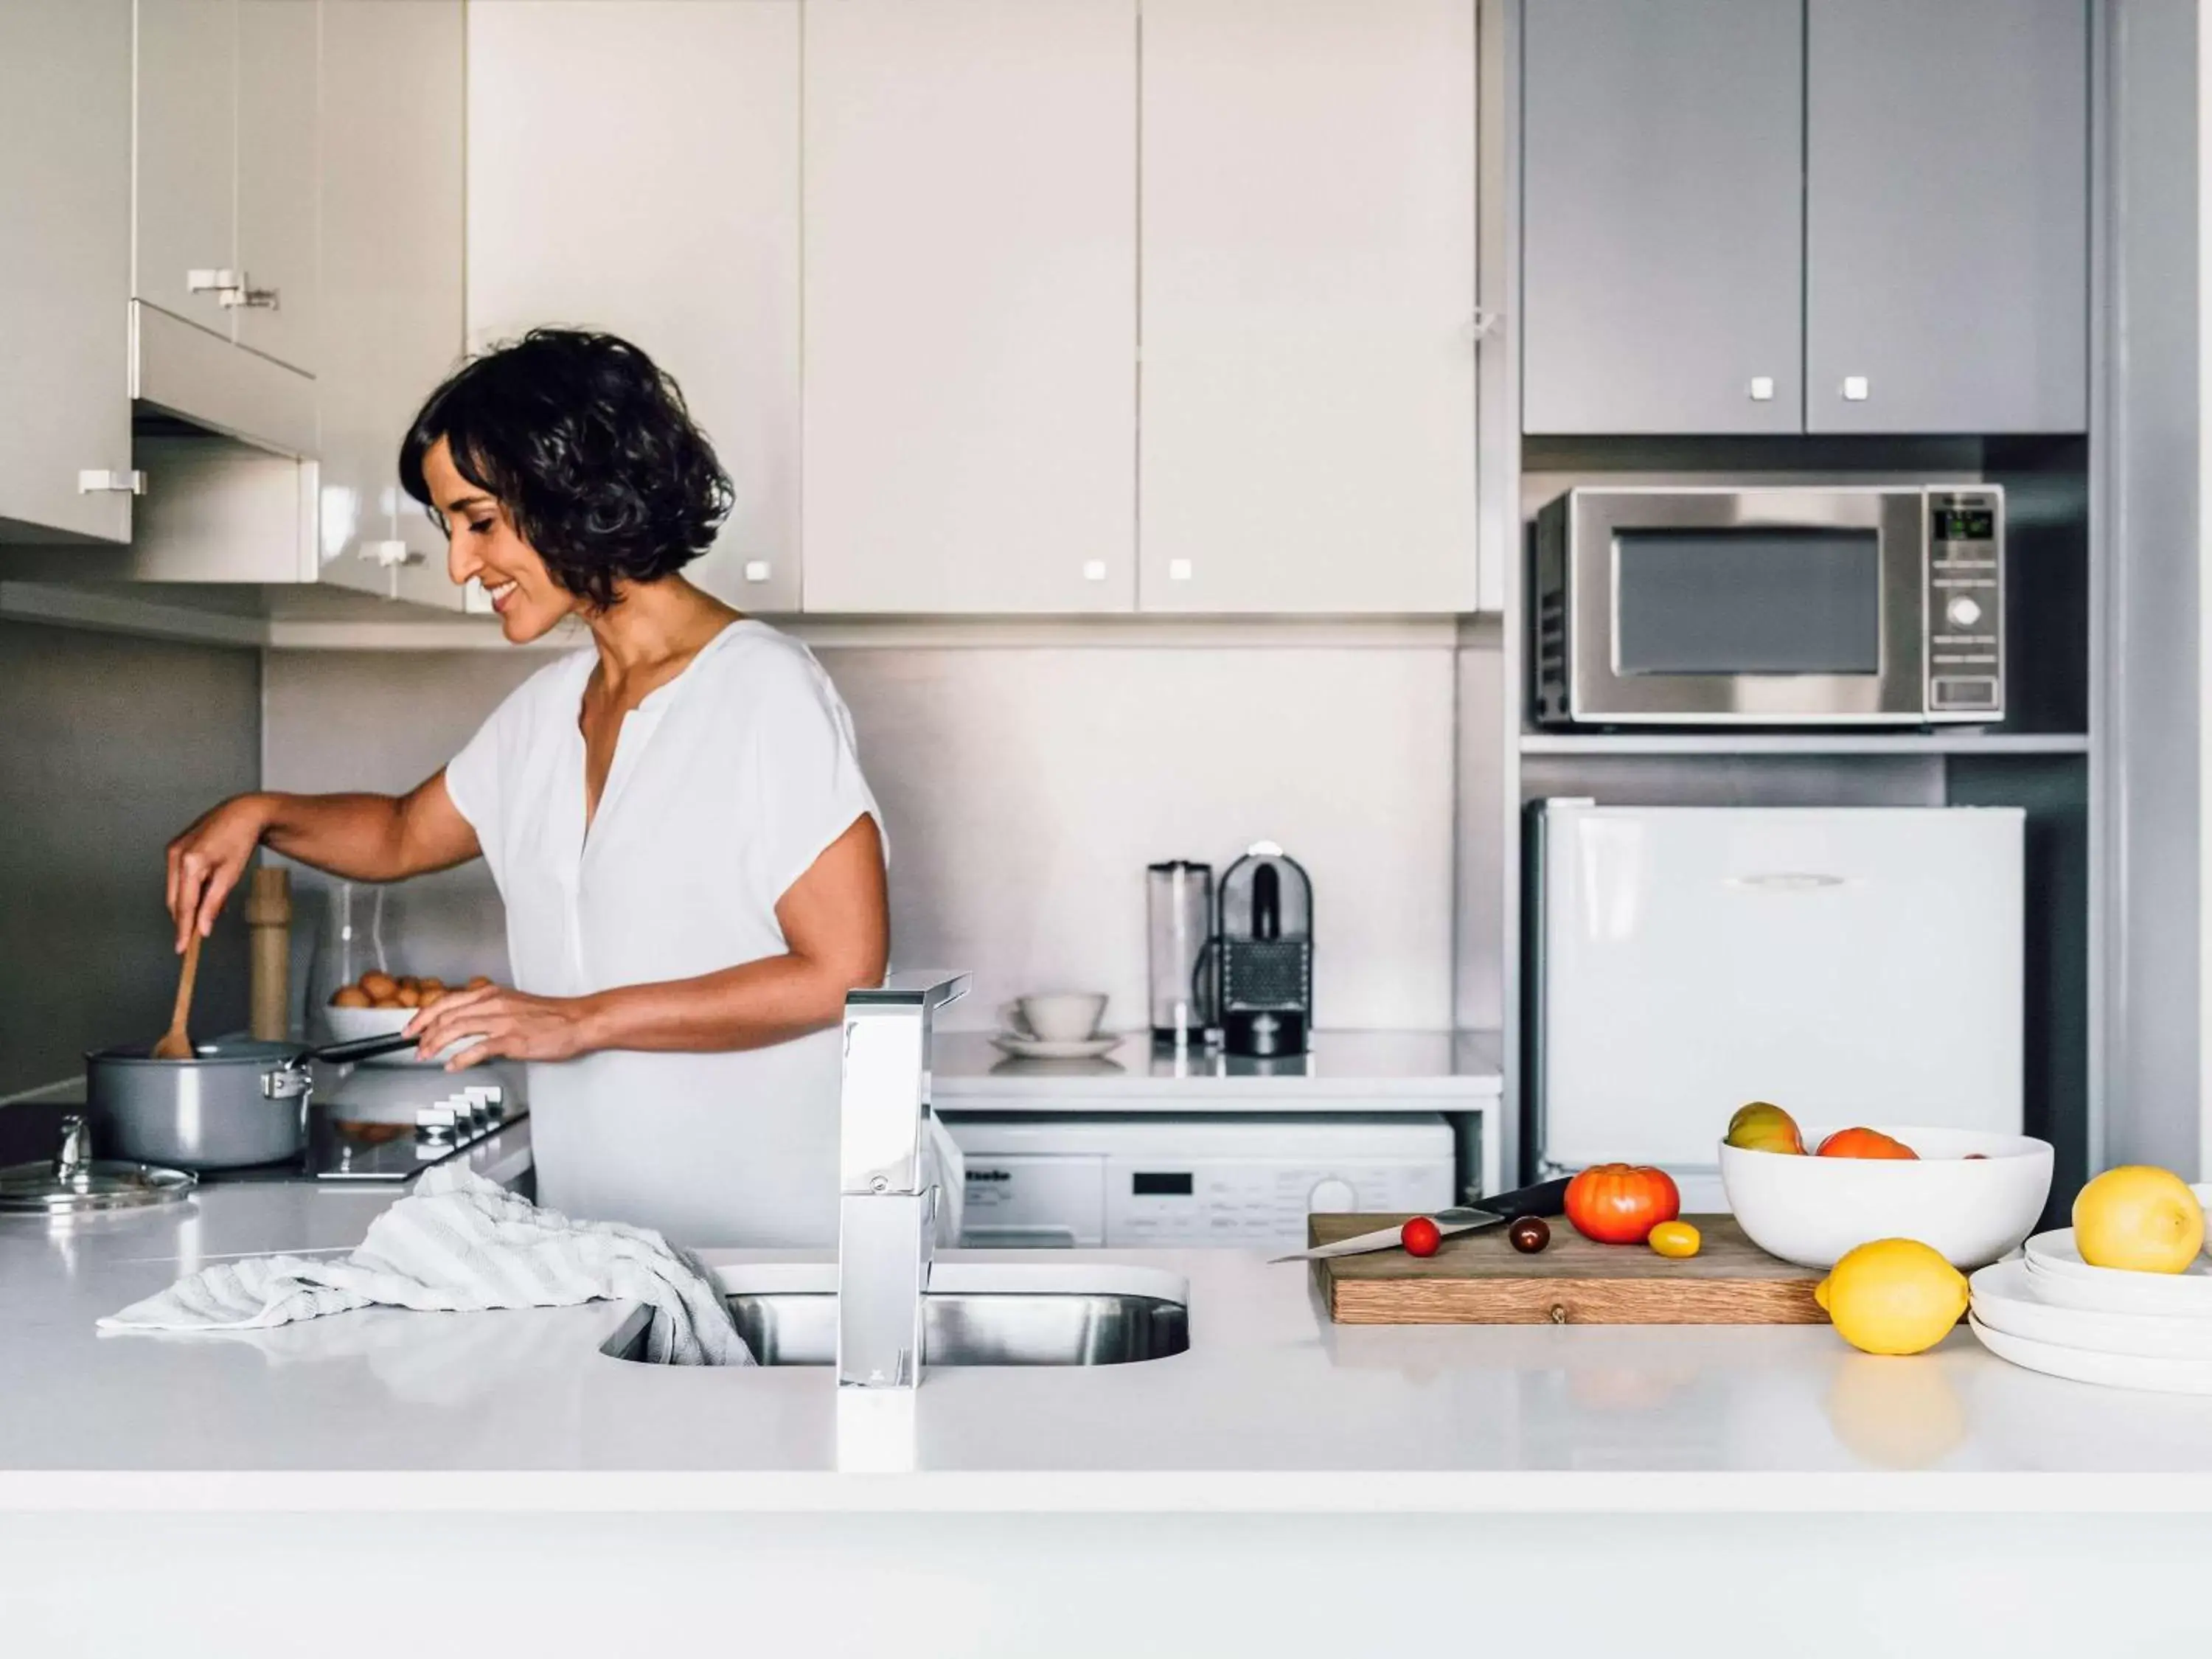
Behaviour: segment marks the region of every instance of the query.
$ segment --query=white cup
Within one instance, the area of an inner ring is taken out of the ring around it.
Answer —
[[[1025,995],[1006,1006],[1000,1015],[1015,1035],[1054,1042],[1081,1042],[1096,1034],[1109,1000],[1104,994],[1063,993]]]

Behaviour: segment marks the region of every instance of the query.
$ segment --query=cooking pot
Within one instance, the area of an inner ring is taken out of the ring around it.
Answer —
[[[387,1035],[314,1049],[294,1043],[237,1039],[200,1044],[191,1060],[155,1060],[145,1045],[105,1049],[86,1054],[88,1114],[95,1145],[107,1156],[194,1170],[240,1168],[299,1157],[307,1141],[306,1114],[312,1092],[311,1063],[343,1064],[415,1046],[411,1037]]]

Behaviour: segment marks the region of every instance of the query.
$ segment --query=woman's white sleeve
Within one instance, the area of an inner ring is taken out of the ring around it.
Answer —
[[[479,846],[489,854],[498,836],[501,763],[506,727],[513,722],[514,696],[503,700],[444,769],[447,792],[456,809],[476,831]]]
[[[825,675],[810,659],[795,666],[802,671],[775,676],[754,726],[754,787],[750,792],[759,817],[750,837],[755,878],[771,908],[862,815],[872,816],[882,831],[880,811],[860,769],[849,713]]]

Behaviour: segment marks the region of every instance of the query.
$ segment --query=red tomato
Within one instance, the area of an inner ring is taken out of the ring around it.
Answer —
[[[1835,1131],[1821,1141],[1817,1150],[1818,1157],[1917,1160],[1917,1154],[1909,1146],[1886,1133],[1862,1126]]]
[[[1439,1247],[1442,1236],[1437,1224],[1428,1217],[1416,1217],[1409,1219],[1401,1229],[1401,1245],[1408,1254],[1419,1257],[1432,1256]]]
[[[1662,1170],[1615,1163],[1589,1167],[1572,1179],[1565,1193],[1565,1207],[1568,1219],[1582,1235],[1601,1243],[1644,1243],[1654,1225],[1674,1219],[1680,1214],[1680,1195],[1674,1182]]]

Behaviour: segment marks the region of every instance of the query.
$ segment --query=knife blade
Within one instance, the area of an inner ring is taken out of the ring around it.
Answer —
[[[1477,1230],[1530,1215],[1550,1217],[1562,1212],[1566,1188],[1571,1177],[1561,1177],[1485,1199],[1480,1206],[1449,1207],[1431,1216],[1443,1236]],[[1401,1228],[1392,1226],[1272,1259],[1269,1264],[1357,1255],[1401,1245]]]

